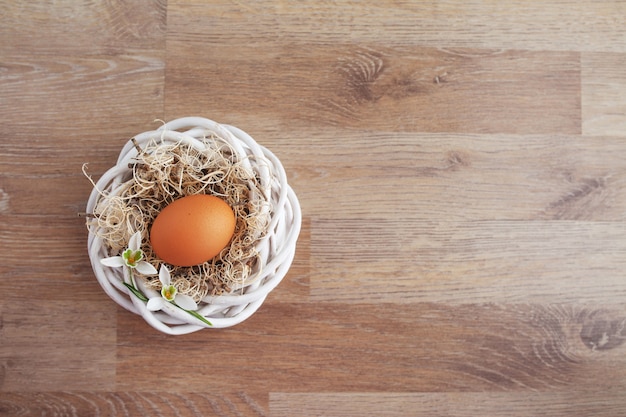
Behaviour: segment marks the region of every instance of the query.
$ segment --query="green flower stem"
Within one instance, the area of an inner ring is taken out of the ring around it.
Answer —
[[[129,274],[131,283],[123,282],[124,285],[139,299],[144,302],[149,302],[148,298],[141,292],[137,289],[134,278],[133,269],[129,267]],[[173,305],[186,312],[209,326],[213,326],[211,322],[201,315],[195,311],[185,309],[180,306],[173,301],[168,301]]]
[[[182,310],[203,322],[209,326],[213,326],[211,322],[209,321],[204,317],[195,311],[191,310],[188,310],[181,307],[173,301],[170,301],[170,303]]]
[[[130,284],[125,282],[125,280],[123,283],[134,295],[138,297],[141,301],[146,302],[148,301],[148,298],[136,288],[136,286],[134,278],[133,269],[129,267],[129,271],[130,279],[131,283]]]

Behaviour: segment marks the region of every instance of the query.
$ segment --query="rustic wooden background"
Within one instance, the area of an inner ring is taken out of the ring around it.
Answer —
[[[448,1],[149,1],[5,0],[0,3],[0,415],[5,416],[519,416],[626,416],[626,11],[626,3],[618,0]],[[135,134],[158,127],[156,121],[190,115],[202,116],[241,127],[280,157],[301,202],[304,218],[296,259],[290,273],[251,319],[234,328],[174,337],[162,335],[108,299],[93,276],[86,252],[87,231],[81,218],[91,186],[80,171],[86,161],[95,179],[113,164],[123,143]]]

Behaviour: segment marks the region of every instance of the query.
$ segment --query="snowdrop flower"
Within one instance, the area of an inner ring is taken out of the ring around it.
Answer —
[[[171,284],[171,278],[169,270],[162,264],[159,271],[159,279],[162,285],[161,293],[161,297],[156,297],[150,298],[146,306],[148,310],[153,311],[161,310],[165,305],[166,302],[172,303],[184,310],[191,311],[196,310],[198,307],[192,297],[184,294],[178,294],[177,288]]]
[[[165,265],[162,264],[158,272],[160,281],[162,285],[161,296],[153,297],[149,299],[136,287],[133,271],[137,271],[145,275],[152,275],[157,274],[157,270],[149,263],[143,260],[144,255],[141,249],[141,233],[137,232],[131,236],[129,243],[129,247],[119,256],[108,257],[100,260],[103,265],[113,267],[128,267],[130,282],[122,282],[140,301],[147,302],[146,307],[149,311],[157,311],[162,309],[168,303],[186,312],[205,324],[212,327],[212,323],[199,313],[197,312],[198,306],[191,296],[183,294],[178,294],[178,290],[171,282],[171,277],[170,272]]]
[[[146,275],[153,275],[157,273],[157,270],[149,263],[143,260],[144,255],[142,250],[140,249],[141,243],[141,233],[138,231],[131,236],[129,243],[129,247],[123,252],[121,256],[115,256],[102,259],[100,261],[103,265],[111,267],[120,267],[125,266],[131,269],[135,269],[140,273]]]

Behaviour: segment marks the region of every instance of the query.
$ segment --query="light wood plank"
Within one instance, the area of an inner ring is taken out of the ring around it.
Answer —
[[[582,100],[583,132],[587,135],[608,135],[622,137],[626,136],[626,73],[623,69],[626,65],[626,53],[585,53],[582,58]]]
[[[437,47],[447,47],[540,50],[604,51],[626,52],[626,5],[620,0],[606,0],[590,2],[571,0],[486,2],[477,0],[466,1],[460,0],[430,1],[423,2],[399,1],[381,3],[352,1],[331,2],[307,1],[294,2],[274,1],[255,4],[239,1],[214,1],[209,3],[196,0],[177,0],[168,2],[168,28],[173,28],[173,34],[217,40],[221,43],[253,41],[257,44],[296,42],[305,44],[313,37],[317,43],[331,44],[341,43],[348,39],[356,43],[384,43],[388,45],[420,44]],[[178,25],[176,18],[180,15],[185,16],[188,24],[184,28]]]
[[[46,301],[37,296],[30,298],[27,290],[16,284],[14,292],[9,288],[3,288],[4,293],[11,292],[14,305],[4,298],[0,304],[1,337],[0,342],[0,391],[19,392],[73,390],[78,391],[90,391],[111,390],[115,388],[116,332],[115,306],[104,299],[83,301],[75,297],[70,300],[55,299],[53,293]]]
[[[6,272],[5,268],[14,267],[21,270],[25,263],[30,267],[48,266],[49,270],[72,268],[75,261],[88,264],[88,257],[85,252],[87,248],[87,229],[85,225],[85,220],[74,213],[68,216],[41,215],[37,216],[30,216],[0,215],[0,237],[3,243],[3,261],[0,265],[0,271]]]
[[[311,266],[310,262],[311,258],[311,222],[309,218],[305,217],[302,222],[301,231],[297,244],[295,257],[289,271],[277,288],[268,296],[268,300],[282,302],[288,302],[292,303],[299,302],[307,302],[309,299],[311,275]]]
[[[168,57],[167,95],[165,105],[168,118],[203,112],[218,120],[225,120],[230,115],[249,114],[278,123],[287,135],[297,127],[328,126],[387,131],[535,133],[580,133],[580,78],[579,57],[578,53],[481,50],[448,50],[411,46],[394,48],[372,45],[335,44],[237,45],[238,54],[232,54],[233,45],[217,45],[197,42],[193,37],[169,40],[173,52]],[[200,76],[210,67],[211,77]],[[177,17],[172,17],[174,28]]]
[[[56,219],[72,217],[79,222],[78,213],[84,213],[87,200],[92,190],[92,186],[86,177],[82,176],[80,164],[63,167],[61,172],[46,174],[25,174],[12,177],[6,177],[0,174],[0,187],[3,194],[4,208],[0,208],[0,214],[9,214],[19,216],[40,216],[44,213],[49,216],[48,225]],[[43,199],[51,206],[43,208],[41,203]],[[67,174],[62,172],[71,170],[75,172]],[[98,176],[94,176],[94,180],[98,180]],[[111,164],[115,163],[113,158]]]
[[[71,183],[71,188],[81,188],[80,192],[84,192],[86,188],[91,186],[81,172],[82,164],[88,164],[87,172],[96,180],[115,163],[122,147],[132,134],[130,129],[135,129],[135,133],[152,129],[156,124],[148,122],[142,124],[106,127],[103,121],[95,121],[94,124],[103,124],[97,128],[101,133],[87,137],[79,132],[63,134],[60,128],[50,128],[55,131],[48,136],[36,134],[36,126],[12,129],[16,130],[6,140],[0,141],[0,165],[5,168],[0,174],[1,182],[9,189],[8,182],[15,181],[24,183],[26,178],[35,181],[67,181]],[[48,184],[49,188],[61,184]],[[27,186],[37,186],[35,183]]]
[[[60,2],[2,3],[0,15],[0,97],[0,112],[2,116],[0,160],[0,244],[2,251],[0,269],[2,293],[9,296],[0,300],[2,322],[0,343],[1,387],[2,392],[110,391],[115,388],[116,305],[106,298],[93,277],[86,254],[84,220],[75,216],[83,207],[90,185],[80,172],[81,163],[108,156],[106,149],[120,148],[119,138],[127,139],[128,131],[150,122],[162,112],[165,5],[161,2],[142,2],[125,8],[116,2]],[[96,174],[114,161],[115,153],[110,152],[108,162],[101,160],[95,163]],[[102,145],[112,139],[119,144]]]
[[[110,56],[104,55],[88,55],[84,56],[55,54],[49,56],[25,53],[3,56],[2,60],[7,72],[0,80],[0,94],[4,98],[0,103],[0,111],[8,117],[2,126],[3,140],[17,148],[25,146],[34,149],[38,146],[46,147],[52,144],[63,146],[66,151],[71,152],[73,142],[84,140],[90,141],[93,145],[104,140],[119,140],[121,136],[126,141],[130,136],[155,127],[144,128],[162,113],[162,89],[164,66],[162,53],[157,51],[137,51],[131,55]],[[57,143],[54,138],[57,134],[60,138]]]
[[[223,331],[209,331],[171,338],[151,330],[140,317],[124,312],[118,318],[118,355],[117,386],[121,391],[151,384],[156,380],[176,391],[186,391],[192,386],[211,392],[241,389],[243,380],[249,387],[263,387],[270,392],[425,392],[494,391],[524,389],[538,390],[626,388],[623,324],[626,320],[623,307],[606,305],[601,309],[573,305],[493,304],[452,306],[443,304],[399,304],[279,303],[268,302],[249,320],[234,328]],[[174,366],[161,366],[162,360]]]
[[[37,417],[51,415],[69,415],[110,417],[121,416],[148,417],[152,416],[167,417],[235,416],[258,417],[267,416],[267,405],[263,406],[257,399],[244,391],[214,394],[202,392],[153,391],[95,392],[76,391],[72,392],[0,393],[0,410],[11,415],[19,415],[25,417]],[[267,400],[261,401],[266,404]]]
[[[624,414],[626,410],[626,402],[620,392],[616,390],[590,392],[575,390],[570,392],[538,393],[456,393],[452,394],[428,393],[272,393],[270,397],[270,408],[272,417],[325,416],[357,417],[383,415],[387,417],[405,416],[462,417],[485,416],[500,417],[524,417],[530,415],[539,415],[549,417],[569,416],[574,417],[598,416],[609,417]]]
[[[262,130],[252,132],[258,139],[267,141],[282,159],[294,188],[306,212],[315,217],[364,219],[373,218],[408,219],[409,227],[412,221],[510,220],[579,220],[622,221],[626,213],[626,164],[622,156],[626,151],[626,143],[618,138],[557,135],[468,135],[351,131],[330,128],[322,130],[301,130],[298,139],[284,140],[281,132]],[[297,140],[300,146],[293,146],[293,140]]]
[[[134,49],[163,49],[166,19],[166,2],[162,0],[155,0],[136,2],[129,4],[116,0],[101,2],[65,0],[51,2],[43,0],[38,0],[24,3],[10,1],[2,3],[0,7],[0,50],[4,54],[21,53],[25,50],[38,54],[93,54],[104,53],[112,55],[125,54]]]
[[[619,303],[626,298],[626,283],[622,277],[626,265],[626,229],[623,223],[491,221],[473,222],[419,222],[403,215],[380,219],[321,219],[312,225],[311,250],[312,265],[311,298],[317,302],[389,302],[397,304],[420,302],[466,303],[468,299],[474,302],[562,302]]]
[[[93,391],[115,388],[116,305],[106,297],[93,276],[88,259],[84,254],[86,231],[82,220],[76,217],[30,216],[17,216],[1,215],[0,220],[0,236],[3,246],[2,262],[0,266],[0,291],[9,297],[0,300],[0,364],[2,371],[0,391],[24,392],[70,390]],[[74,242],[73,250],[68,248],[70,242]],[[45,209],[38,203],[40,210]]]

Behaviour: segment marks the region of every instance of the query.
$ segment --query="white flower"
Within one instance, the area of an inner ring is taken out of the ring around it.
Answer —
[[[166,301],[173,304],[183,309],[192,311],[197,309],[198,307],[192,297],[184,294],[179,294],[175,286],[171,284],[171,278],[169,270],[162,264],[159,271],[159,279],[162,285],[161,293],[161,297],[156,297],[150,298],[146,306],[148,310],[153,311],[161,310],[165,305]]]
[[[157,270],[149,263],[142,260],[144,256],[143,251],[140,249],[141,245],[141,232],[136,232],[131,237],[129,243],[129,248],[124,251],[121,256],[115,256],[102,259],[100,261],[103,265],[111,267],[119,267],[126,266],[131,269],[135,269],[142,274],[147,275],[153,275],[157,273]]]

